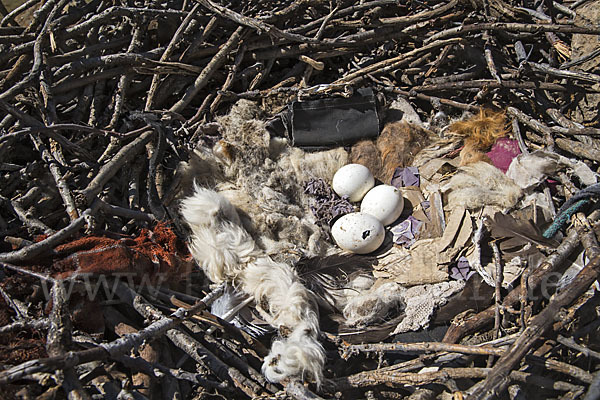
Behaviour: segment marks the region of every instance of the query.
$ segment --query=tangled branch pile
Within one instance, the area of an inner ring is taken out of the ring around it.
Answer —
[[[228,288],[212,285],[192,261],[184,243],[189,232],[179,216],[179,202],[186,179],[179,164],[189,161],[193,149],[219,146],[223,127],[219,120],[239,99],[258,103],[262,119],[271,118],[296,100],[350,97],[360,87],[372,87],[379,95],[380,108],[392,119],[390,104],[400,98],[420,123],[444,141],[450,120],[485,109],[506,109],[510,131],[523,154],[542,149],[547,157],[597,171],[600,158],[598,106],[600,99],[598,0],[557,2],[520,0],[326,1],[321,0],[222,2],[211,0],[135,0],[116,2],[101,0],[28,0],[0,20],[0,290],[0,397],[139,398],[319,398],[316,394],[344,398],[454,398],[528,397],[594,399],[600,397],[598,294],[588,290],[600,273],[600,251],[596,236],[600,214],[588,202],[599,194],[593,185],[568,218],[573,219],[557,249],[545,249],[539,262],[520,271],[513,286],[503,286],[499,240],[507,231],[489,242],[497,272],[485,281],[494,288],[484,303],[471,302],[482,280],[474,274],[448,318],[417,336],[417,343],[383,341],[377,334],[358,336],[371,344],[348,344],[340,332],[321,333],[327,357],[323,386],[302,385],[301,376],[271,384],[260,372],[269,347],[265,329],[249,321],[245,331],[230,323],[235,313],[219,319],[206,308]],[[552,211],[589,184],[576,173],[569,175],[561,170],[536,186]],[[534,296],[551,273],[565,270],[583,250],[585,266],[573,281],[552,297]],[[462,136],[448,146],[438,145],[435,156],[448,160],[474,145]],[[465,209],[481,207],[465,200],[458,224],[472,217]],[[482,228],[472,233],[476,249],[480,245]],[[483,158],[467,159],[462,152],[460,161],[464,166]],[[425,339],[437,329],[443,337]]]

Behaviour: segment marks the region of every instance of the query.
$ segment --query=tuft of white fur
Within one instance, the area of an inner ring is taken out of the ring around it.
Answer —
[[[446,183],[442,189],[444,192],[448,192],[448,208],[452,209],[459,206],[463,206],[469,209],[474,209],[481,208],[485,206],[495,206],[505,209],[513,207],[522,195],[522,191],[520,187],[515,184],[513,180],[504,175],[497,167],[481,161],[476,163],[459,168],[458,172]]]
[[[395,282],[389,282],[379,285],[375,285],[368,290],[359,292],[354,296],[349,298],[343,309],[343,314],[346,320],[347,325],[350,326],[362,328],[373,322],[381,322],[392,309],[403,305],[403,288]]]
[[[208,277],[213,282],[233,281],[245,267],[245,263],[249,261],[256,253],[256,247],[250,235],[241,227],[235,224],[229,222],[225,222],[216,226],[197,226],[192,228],[192,239],[189,246],[192,255]]]
[[[353,277],[348,283],[343,290],[336,291],[334,297],[336,308],[340,309],[345,319],[346,324],[351,327],[363,328],[369,324],[381,322],[393,308],[403,307],[402,294],[404,290],[399,284],[392,282],[380,283],[372,275],[361,273]]]
[[[323,379],[322,370],[325,360],[325,355],[323,347],[317,340],[317,332],[312,328],[311,324],[302,323],[295,328],[287,338],[275,340],[272,345],[270,354],[266,357],[262,368],[262,372],[269,381],[275,382],[279,382],[291,376],[296,376],[302,379],[314,379],[318,387]]]
[[[267,257],[262,257],[250,263],[244,271],[242,277],[242,287],[245,292],[253,295],[260,310],[267,314],[268,318],[267,322],[283,331],[292,330],[301,323],[309,323],[314,331],[318,331],[318,315],[316,311],[316,304],[312,295],[301,282],[295,270],[283,263],[278,263]]]
[[[223,196],[212,190],[196,187],[193,195],[183,201],[181,212],[191,231],[190,252],[212,282],[228,281],[255,298],[258,310],[266,321],[273,326],[278,328],[283,337],[274,342],[270,354],[264,359],[263,372],[268,379],[274,382],[293,377],[304,378],[310,377],[320,384],[325,357],[324,350],[318,341],[319,325],[317,309],[313,294],[303,286],[295,270],[288,264],[274,261],[256,244],[251,236],[241,225],[239,216],[234,206]]]
[[[221,219],[225,219],[239,225],[240,219],[234,206],[222,196],[214,191],[201,187],[195,184],[194,187],[194,194],[181,202],[181,214],[191,226],[196,226],[203,225],[209,226]]]

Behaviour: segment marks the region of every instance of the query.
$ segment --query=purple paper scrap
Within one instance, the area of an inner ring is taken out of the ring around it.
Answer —
[[[397,187],[397,188],[411,186],[420,186],[420,175],[417,167],[399,167],[395,169],[391,182],[391,185]]]
[[[468,280],[475,272],[470,266],[468,261],[466,257],[462,256],[457,260],[456,265],[451,268],[450,277],[456,280]]]
[[[415,218],[411,215],[406,218],[405,220],[398,224],[391,227],[390,230],[393,235],[393,240],[395,244],[402,245],[408,248],[415,242],[420,228],[422,226],[423,222]]]

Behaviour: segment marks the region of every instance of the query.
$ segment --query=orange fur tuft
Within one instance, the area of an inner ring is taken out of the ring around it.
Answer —
[[[471,142],[473,148],[483,151],[487,151],[495,143],[498,138],[506,136],[509,132],[504,112],[498,112],[488,109],[481,109],[478,115],[464,121],[459,121],[451,124],[449,130],[462,136],[466,137],[465,144]]]
[[[507,135],[509,131],[507,122],[505,118],[505,113],[481,108],[479,114],[464,121],[459,121],[450,125],[449,130],[461,136],[465,137],[464,142],[464,147],[460,154],[461,161],[461,165],[471,164],[478,161],[484,161],[489,162],[488,157],[483,153],[489,150],[496,140]]]

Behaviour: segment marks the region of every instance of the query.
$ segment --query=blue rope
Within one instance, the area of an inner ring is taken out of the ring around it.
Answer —
[[[587,199],[583,199],[578,201],[565,210],[558,214],[553,222],[546,230],[543,234],[543,237],[548,239],[553,237],[567,222],[571,217],[591,201]]]
[[[571,216],[577,212],[592,200],[592,198],[600,197],[600,183],[596,183],[587,187],[587,188],[580,190],[567,200],[559,210],[551,226],[543,233],[543,237],[548,238],[552,238],[567,222],[571,217]]]

